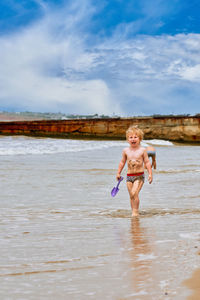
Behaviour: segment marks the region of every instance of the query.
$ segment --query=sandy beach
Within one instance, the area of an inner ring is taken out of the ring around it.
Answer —
[[[104,300],[147,299],[166,300],[198,299],[199,292],[200,234],[200,202],[199,185],[200,179],[199,146],[182,145],[160,140],[144,141],[144,145],[152,144],[156,147],[158,168],[154,172],[154,180],[151,186],[146,179],[142,192],[139,218],[131,218],[131,211],[125,181],[121,182],[119,194],[112,199],[110,192],[116,183],[115,176],[122,149],[127,143],[123,141],[95,141],[67,140],[19,137],[0,137],[1,188],[0,203],[0,254],[0,299],[45,299]],[[126,169],[122,175],[126,177]]]

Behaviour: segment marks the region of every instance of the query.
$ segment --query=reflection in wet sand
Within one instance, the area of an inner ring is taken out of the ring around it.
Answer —
[[[141,227],[140,224],[140,219],[137,217],[131,219],[131,223],[130,236],[132,246],[130,251],[131,259],[132,281],[132,283],[134,287],[134,291],[138,293],[139,292],[144,291],[144,288],[147,283],[152,276],[152,266],[151,262],[152,254],[152,249],[146,236],[145,229],[146,228]]]

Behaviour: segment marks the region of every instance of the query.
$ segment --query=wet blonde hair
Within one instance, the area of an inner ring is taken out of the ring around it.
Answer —
[[[138,138],[139,136],[140,142],[143,138],[144,134],[142,130],[137,127],[139,126],[135,126],[133,125],[129,127],[126,132],[126,139],[128,139],[129,135],[132,134],[137,134]]]

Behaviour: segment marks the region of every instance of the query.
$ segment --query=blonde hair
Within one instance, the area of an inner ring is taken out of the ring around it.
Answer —
[[[129,127],[126,132],[126,139],[128,139],[128,136],[131,134],[137,134],[138,138],[139,136],[140,142],[143,138],[144,134],[142,130],[138,128],[137,124],[136,126],[133,125]]]

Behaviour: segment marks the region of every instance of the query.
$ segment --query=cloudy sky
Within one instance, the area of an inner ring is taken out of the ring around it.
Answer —
[[[102,114],[127,116],[161,114],[200,114],[200,0],[191,0],[74,0],[1,0],[0,5],[0,110],[13,111],[56,112],[79,114]]]

